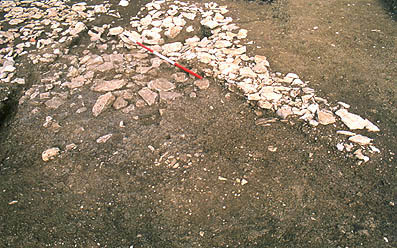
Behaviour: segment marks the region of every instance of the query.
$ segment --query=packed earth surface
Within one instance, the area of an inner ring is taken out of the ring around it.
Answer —
[[[387,3],[374,0],[350,1],[346,0],[332,1],[283,0],[265,1],[222,0],[210,1],[130,0],[90,1],[0,1],[0,247],[335,247],[397,247],[397,178],[396,174],[397,130],[397,25]],[[169,63],[174,61],[196,73],[200,79]],[[153,53],[139,46],[137,42],[145,44]]]

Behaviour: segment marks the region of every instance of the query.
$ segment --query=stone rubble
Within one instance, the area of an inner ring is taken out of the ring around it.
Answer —
[[[26,54],[33,64],[43,63],[50,64],[59,59],[68,62],[63,65],[59,62],[59,69],[67,63],[68,73],[66,78],[61,77],[62,72],[42,79],[43,86],[33,86],[19,102],[43,100],[43,105],[53,110],[65,105],[67,98],[90,89],[97,99],[91,106],[80,106],[75,112],[81,114],[91,107],[93,116],[97,117],[111,106],[115,109],[127,114],[138,108],[171,102],[184,95],[197,96],[195,92],[182,92],[180,85],[188,84],[196,86],[200,90],[207,90],[211,85],[210,78],[224,84],[231,92],[240,91],[257,110],[276,114],[280,118],[259,118],[254,124],[262,126],[268,126],[280,119],[287,122],[296,119],[302,120],[314,128],[318,126],[337,126],[341,122],[351,130],[365,129],[370,132],[380,132],[379,128],[368,120],[347,111],[350,106],[344,102],[330,103],[325,99],[317,96],[315,91],[295,73],[288,73],[284,76],[280,73],[273,73],[266,57],[262,55],[248,56],[247,51],[249,30],[239,28],[227,14],[228,8],[215,3],[193,4],[186,2],[162,0],[155,0],[145,5],[136,17],[131,18],[130,25],[125,27],[108,24],[100,26],[86,25],[99,14],[107,14],[116,18],[120,16],[117,12],[112,11],[108,3],[92,6],[85,3],[77,3],[69,6],[61,2],[49,1],[35,2],[21,11],[18,2],[4,1],[0,2],[0,8],[5,10],[4,22],[15,27],[6,31],[0,31],[0,44],[5,44],[10,46],[0,49],[0,81],[6,83],[25,84],[24,78],[14,78],[19,64],[14,62],[17,57]],[[183,72],[174,73],[169,79],[161,77],[159,71],[164,60],[154,58],[136,44],[135,41],[143,42],[156,51],[176,61],[184,61],[207,79],[194,80]],[[101,54],[93,54],[89,48],[83,51],[81,56],[70,55],[69,45],[84,32],[88,33],[91,41],[90,48],[96,48]],[[337,132],[346,142],[350,141],[368,150],[368,145],[372,144],[372,139],[362,135],[341,130]],[[352,151],[351,144],[338,142],[337,151]],[[129,1],[121,0],[119,5],[128,7]],[[55,90],[62,90],[62,95],[52,95]],[[51,32],[44,32],[44,27],[51,27]],[[127,49],[129,53],[123,53],[121,49]],[[113,75],[111,79],[105,75]]]

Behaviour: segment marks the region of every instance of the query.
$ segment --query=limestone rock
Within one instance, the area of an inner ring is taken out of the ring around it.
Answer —
[[[161,79],[156,79],[151,81],[148,83],[148,87],[153,90],[162,91],[169,91],[175,88],[175,85],[164,78],[159,78]]]
[[[92,109],[93,115],[96,117],[100,115],[104,110],[114,102],[115,98],[115,96],[110,92],[107,93],[102,95],[97,99],[97,100]]]
[[[69,33],[73,36],[75,36],[81,32],[86,29],[86,25],[85,24],[81,22],[77,22],[74,26],[69,29]]]
[[[113,104],[113,108],[117,110],[125,107],[129,104],[128,103],[126,100],[125,101],[123,97],[119,96],[119,98],[118,96]]]
[[[121,88],[127,84],[127,82],[121,79],[114,79],[116,80],[106,81],[98,81],[92,86],[91,90],[98,92],[106,92],[116,90]]]
[[[203,79],[195,81],[195,83],[194,83],[196,87],[197,87],[201,90],[204,90],[209,88],[210,82],[208,79]]]
[[[105,143],[111,138],[113,134],[109,134],[102,136],[97,139],[96,142],[96,143],[100,144],[98,143]]]
[[[51,99],[45,102],[45,104],[48,108],[52,109],[56,109],[62,105],[66,101],[61,98],[57,96],[56,96]]]
[[[248,31],[249,30],[244,29],[240,29],[237,35],[238,40],[239,39],[243,39],[247,37]]]
[[[323,125],[326,125],[331,124],[336,122],[336,120],[334,116],[331,111],[325,110],[321,110],[317,112],[318,118],[319,123]]]
[[[59,155],[60,151],[61,150],[57,147],[52,147],[54,148],[50,148],[46,150],[42,153],[42,160],[46,162],[53,159],[57,156]]]
[[[185,74],[187,73],[181,72],[176,72],[178,73],[174,73],[172,76],[173,80],[174,80],[179,83],[182,83],[187,81],[188,79],[187,75]]]
[[[62,85],[65,86],[66,86],[71,89],[82,87],[85,83],[86,79],[82,76],[79,76],[74,78],[70,81],[72,82],[67,82]]]
[[[176,52],[181,50],[183,46],[181,42],[176,42],[172,43],[166,44],[162,46],[163,50],[163,52],[167,54],[167,53]]]
[[[354,154],[356,157],[357,158],[364,161],[364,162],[368,162],[369,161],[369,157],[365,156],[362,152],[362,149],[359,149],[355,151]]]
[[[176,26],[172,26],[174,27],[170,27],[164,34],[168,37],[172,39],[174,38],[182,31],[182,27]]]
[[[138,93],[149,106],[153,105],[156,101],[157,95],[158,97],[157,93],[154,92],[149,89],[150,88],[144,87],[146,88],[142,88]]]
[[[371,143],[372,139],[369,138],[365,136],[361,135],[356,135],[351,137],[350,136],[349,141],[362,145],[367,145]]]
[[[216,42],[214,46],[217,48],[226,48],[232,46],[232,43],[230,41],[224,40],[220,40],[216,41]]]
[[[209,18],[205,18],[207,19],[203,19],[200,23],[205,26],[211,29],[213,29],[219,26],[219,23],[218,22],[213,20]]]
[[[292,109],[290,106],[286,105],[283,106],[277,110],[276,114],[282,118],[282,119],[286,119],[288,116],[293,114]]]
[[[124,29],[121,27],[116,27],[109,29],[109,33],[107,34],[112,35],[114,35],[112,36],[118,35],[122,33],[123,33]]]
[[[182,94],[175,92],[160,91],[160,99],[164,101],[171,101],[177,98],[182,96]]]
[[[340,109],[334,113],[339,116],[344,124],[350,129],[353,130],[358,129],[362,129],[364,128],[369,124],[367,123],[368,122],[358,115],[351,113],[350,113],[345,109]]]
[[[240,76],[254,78],[258,75],[249,67],[244,67],[239,70],[240,74]]]
[[[332,113],[333,112],[331,112],[327,110],[321,110],[317,112],[318,118],[318,122],[323,125],[326,125],[331,124],[336,122],[336,119]]]

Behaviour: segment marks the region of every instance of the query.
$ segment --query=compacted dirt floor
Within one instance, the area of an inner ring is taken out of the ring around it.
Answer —
[[[256,119],[278,117],[270,111],[260,112],[239,93],[230,91],[221,81],[211,77],[208,89],[197,89],[191,76],[177,86],[178,99],[149,106],[143,103],[128,113],[111,109],[94,118],[90,110],[97,98],[90,90],[64,98],[65,104],[54,110],[38,110],[39,104],[22,104],[12,107],[13,112],[2,125],[0,144],[0,247],[397,247],[397,179],[396,174],[397,130],[396,126],[397,25],[381,3],[373,0],[353,1],[332,1],[276,0],[269,4],[258,1],[224,1],[218,5],[227,5],[235,24],[248,30],[247,55],[266,55],[273,72],[296,73],[316,90],[320,96],[334,102],[342,101],[351,105],[351,111],[371,120],[382,130],[378,133],[368,133],[381,152],[371,154],[369,162],[361,163],[352,155],[339,151],[331,141],[342,125],[314,127],[300,120],[278,121],[268,126],[255,125]],[[19,58],[24,66],[19,73],[29,75],[26,84],[15,97],[19,97],[38,81],[52,76],[64,68],[30,63],[27,58]],[[109,1],[125,20],[106,16],[96,19],[92,25],[126,25],[146,1],[131,1],[129,7],[118,7],[119,1]],[[170,80],[181,71],[171,66],[163,64],[148,76],[152,79],[162,77]],[[70,47],[70,55],[82,57],[90,42],[86,36]],[[61,147],[61,155],[46,163],[42,159],[42,152],[51,147]],[[43,127],[47,116],[51,116],[59,126]],[[84,105],[89,109],[77,115],[75,110]],[[72,63],[68,57],[57,61],[64,64]],[[104,143],[97,138],[112,134]],[[116,73],[101,76],[110,80]]]

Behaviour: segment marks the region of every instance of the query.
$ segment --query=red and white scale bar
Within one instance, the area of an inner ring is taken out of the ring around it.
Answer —
[[[194,76],[198,78],[198,79],[202,79],[202,77],[194,72],[186,68],[170,59],[163,55],[147,47],[141,43],[136,41],[137,44],[155,55],[171,64],[177,67]]]

